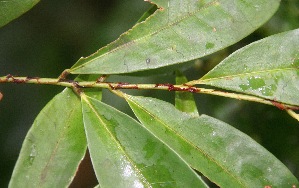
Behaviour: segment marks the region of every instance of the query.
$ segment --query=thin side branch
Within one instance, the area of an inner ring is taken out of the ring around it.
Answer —
[[[298,121],[299,121],[299,114],[296,113],[292,110],[287,110],[288,114],[292,117]]]

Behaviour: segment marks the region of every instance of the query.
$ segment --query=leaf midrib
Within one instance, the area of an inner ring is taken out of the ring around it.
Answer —
[[[194,15],[204,9],[206,9],[220,2],[217,0],[207,3],[207,4],[192,12],[188,13],[185,15],[176,20],[157,30],[153,32],[131,41],[123,44],[115,48],[88,61],[76,67],[72,68],[71,67],[71,72],[72,72],[80,68],[85,66],[90,63],[98,59],[115,52],[129,45],[138,41],[140,41],[149,37],[157,34],[162,31],[167,29],[176,24],[179,23],[185,19],[186,19]],[[108,47],[109,46],[105,46],[89,56],[82,58],[82,60],[88,59],[89,58],[95,55],[101,51],[102,50]],[[131,29],[121,35],[115,42],[117,42],[121,37],[122,36],[126,34],[130,31],[133,29]],[[133,28],[137,26],[137,25],[133,27]]]
[[[126,153],[124,150],[124,149],[117,139],[116,139],[107,126],[107,125],[103,120],[100,115],[99,115],[94,107],[87,98],[91,98],[87,96],[84,97],[82,97],[88,105],[92,110],[96,116],[104,126],[104,127],[111,137],[112,139],[118,147],[125,157],[130,163],[135,170],[134,172],[137,172],[137,177],[141,179],[143,183],[145,183],[148,188],[150,188],[151,187],[150,182],[149,183],[145,177],[144,177],[136,166],[136,165]]]
[[[65,126],[63,127],[63,131],[61,133],[58,137],[58,141],[56,142],[55,146],[50,155],[46,164],[43,168],[42,172],[41,173],[39,184],[40,186],[45,183],[43,179],[47,178],[47,174],[49,169],[48,168],[53,160],[56,156],[56,154],[60,146],[63,139],[65,139],[65,135],[68,133],[69,129],[68,129],[70,120],[70,118],[67,118],[67,122]],[[71,111],[71,112],[68,117],[72,117],[76,110],[72,108]],[[43,173],[46,173],[46,177],[42,178]]]
[[[179,134],[176,134],[177,132],[170,127],[162,120],[155,116],[147,110],[141,106],[137,103],[136,103],[130,99],[130,95],[129,97],[125,97],[128,99],[141,109],[147,113],[152,117],[162,124],[163,125],[170,131],[174,133],[180,138],[185,142],[189,144],[194,149],[199,151],[202,155],[207,157],[210,161],[215,163],[218,166],[225,172],[234,179],[235,179],[237,183],[244,187],[246,187],[245,183],[241,181],[227,169],[225,168],[221,165],[211,156],[203,150],[198,147],[195,145],[189,142],[186,138]],[[194,168],[193,166],[192,168]]]

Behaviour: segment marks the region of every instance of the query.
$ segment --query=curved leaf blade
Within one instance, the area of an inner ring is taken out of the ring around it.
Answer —
[[[80,101],[77,96],[73,93],[71,89],[66,89],[61,93],[59,94],[50,101],[40,113],[35,120],[25,139],[9,185],[9,187],[67,187],[71,182],[75,174],[79,164],[83,158],[85,154],[87,146],[84,130]]]
[[[205,56],[224,48],[237,42],[255,30],[268,20],[274,13],[279,6],[280,0],[273,0],[270,2],[267,0],[212,0],[204,1],[192,0],[184,1],[174,0],[170,1],[160,0],[152,0],[151,2],[157,5],[159,9],[145,21],[135,25],[132,29],[120,36],[118,40],[110,44],[88,57],[80,59],[69,71],[73,74],[107,74],[128,73],[168,66],[184,62]]]
[[[175,151],[193,168],[197,170],[221,187],[264,187],[268,186],[275,187],[287,187],[298,186],[298,181],[284,165],[270,153],[249,137],[231,126],[209,116],[203,115],[197,118],[179,111],[172,105],[166,102],[153,98],[139,97],[124,95],[135,114],[145,127]]]
[[[8,0],[0,0],[0,27],[1,27],[20,16],[29,10],[36,4],[40,1],[38,0],[22,0],[18,1]]]
[[[207,187],[195,172],[191,168],[170,149],[163,143],[151,134],[136,121],[130,117],[103,103],[95,99],[86,96],[82,96],[82,103],[85,128],[92,161],[95,171],[101,187],[186,187]]]
[[[237,51],[224,60],[212,70],[199,80],[192,81],[186,84],[204,84],[235,91],[243,93],[250,94],[275,101],[295,105],[299,105],[298,95],[299,91],[299,29],[275,35],[269,37],[253,43]]]

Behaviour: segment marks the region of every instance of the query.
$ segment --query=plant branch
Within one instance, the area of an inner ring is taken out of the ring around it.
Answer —
[[[299,114],[295,113],[293,110],[289,109],[288,111],[287,109],[288,114],[295,119],[299,121]]]
[[[183,85],[174,85],[166,83],[167,84],[135,84],[125,83],[121,82],[115,83],[96,81],[83,81],[79,82],[72,80],[68,80],[61,78],[50,78],[28,77],[15,77],[11,75],[6,75],[8,76],[0,77],[0,83],[15,83],[19,84],[23,83],[32,84],[57,85],[58,86],[71,87],[76,91],[80,91],[80,89],[89,88],[104,88],[112,90],[123,89],[129,89],[152,90],[160,90],[177,91],[186,92],[207,94],[220,96],[242,100],[251,101],[265,104],[274,106],[282,110],[299,110],[299,106],[290,105],[281,103],[273,100],[265,99],[259,97],[248,95],[241,94],[237,93],[233,93],[212,89],[200,88],[191,86]]]

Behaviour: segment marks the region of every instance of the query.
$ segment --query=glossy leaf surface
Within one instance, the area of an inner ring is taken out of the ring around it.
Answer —
[[[179,110],[183,112],[189,113],[190,115],[195,117],[199,116],[199,115],[196,104],[194,98],[193,93],[187,92],[176,92],[175,95],[175,107]],[[187,78],[180,72],[178,71],[176,71],[176,84],[179,85],[188,82]]]
[[[84,127],[82,118],[81,105],[79,98],[73,93],[71,89],[65,89],[62,93],[58,94],[54,99],[52,99],[40,113],[35,120],[33,125],[27,135],[24,142],[10,182],[9,187],[60,187],[67,187],[74,177],[79,164],[85,155],[87,145],[84,131]]]
[[[224,60],[217,66],[203,77],[198,80],[190,82],[189,84],[205,84],[239,92],[255,95],[263,98],[294,105],[299,105],[299,47],[299,29],[275,35],[269,37],[253,43],[239,50]]]
[[[16,18],[20,16],[29,10],[36,4],[40,1],[38,0],[0,0],[0,27],[4,26],[5,25]]]
[[[85,128],[87,136],[88,145],[93,165],[95,171],[101,187],[206,187],[198,175],[176,154],[158,139],[152,135],[135,120],[111,107],[95,99],[90,98],[84,95],[82,101]]]
[[[255,30],[268,20],[274,13],[279,5],[280,0],[273,0],[270,2],[267,0],[209,0],[205,1],[191,0],[186,1],[176,0],[167,1],[165,0],[152,0],[151,2],[158,6],[158,10],[144,21],[136,25],[130,30],[122,35],[119,39],[86,58],[81,58],[69,71],[74,74],[106,74],[129,73],[145,70],[154,69],[184,62],[205,56],[224,48],[237,42]]]
[[[136,115],[143,125],[160,139],[168,145],[182,157],[193,168],[197,170],[221,187],[291,187],[294,185],[298,185],[298,181],[284,165],[270,153],[248,136],[229,125],[218,120],[205,115],[196,118],[179,111],[172,105],[166,102],[153,98],[139,97],[124,95]]]

